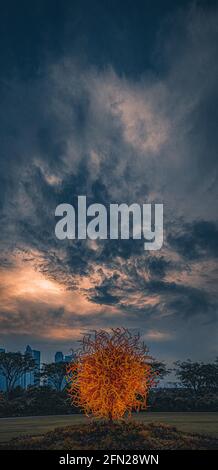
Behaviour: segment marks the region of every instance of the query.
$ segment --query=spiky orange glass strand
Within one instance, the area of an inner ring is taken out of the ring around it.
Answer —
[[[146,408],[147,396],[148,392],[156,377],[149,362],[150,358],[147,353],[147,348],[140,340],[140,335],[133,335],[126,329],[116,328],[118,329],[112,329],[109,333],[103,330],[94,332],[94,335],[85,335],[82,342],[82,347],[77,356],[77,360],[69,364],[67,370],[70,396],[74,405],[79,407],[88,415],[92,414],[97,417],[113,419],[120,419],[126,411],[130,413],[133,409],[137,410]]]

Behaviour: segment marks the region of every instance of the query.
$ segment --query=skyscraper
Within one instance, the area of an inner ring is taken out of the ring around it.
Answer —
[[[55,362],[56,364],[61,363],[67,363],[72,361],[74,357],[74,355],[73,354],[69,355],[62,355],[64,354],[60,351],[57,351],[55,354]],[[62,387],[63,389],[66,384],[66,378],[64,378],[62,383]],[[51,385],[51,384],[48,380],[48,384]]]
[[[55,363],[64,362],[68,362],[72,361],[74,357],[75,357],[73,353],[70,355],[62,355],[64,354],[60,351],[59,351],[55,353]]]
[[[55,363],[59,363],[64,361],[64,357],[62,352],[59,351],[55,353]]]
[[[24,373],[20,380],[18,385],[22,386],[21,387],[26,389],[27,387],[31,385],[38,386],[40,385],[40,379],[39,375],[40,369],[40,358],[41,354],[40,351],[34,350],[28,345],[27,345],[25,353],[25,355],[28,355],[34,359],[36,366],[34,371]]]

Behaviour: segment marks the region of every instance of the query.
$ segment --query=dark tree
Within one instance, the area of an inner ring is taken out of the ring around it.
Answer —
[[[41,377],[47,381],[47,383],[54,387],[57,391],[61,391],[64,387],[64,379],[66,375],[66,365],[68,365],[64,362],[60,362],[56,363],[44,364],[43,365],[41,373]]]
[[[28,355],[24,355],[19,352],[0,352],[0,371],[1,375],[5,378],[7,395],[9,396],[19,380],[25,373],[30,372],[35,370],[36,366],[34,359]]]
[[[159,380],[163,379],[163,378],[171,372],[171,370],[167,368],[166,364],[163,362],[157,361],[153,361],[151,364],[151,366],[153,370],[156,374]]]
[[[204,387],[211,391],[216,391],[218,388],[218,362],[217,360],[213,363],[202,364],[202,368],[201,373],[204,378]]]
[[[207,364],[202,362],[192,362],[191,359],[183,362],[179,361],[175,362],[176,367],[174,370],[177,377],[179,381],[179,385],[186,388],[191,390],[195,393],[199,393],[206,390],[214,390],[218,388],[218,362],[211,363]]]

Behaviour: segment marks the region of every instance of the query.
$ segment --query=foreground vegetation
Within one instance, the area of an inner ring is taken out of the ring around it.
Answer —
[[[173,450],[180,449],[189,449],[193,450],[198,449],[204,450],[218,448],[218,439],[212,436],[196,434],[186,433],[179,431],[176,427],[161,423],[152,423],[146,424],[140,421],[126,420],[127,421],[109,423],[105,422],[91,421],[85,424],[58,428],[42,436],[28,437],[28,436],[15,439],[5,444],[0,445],[0,449],[8,449],[13,450],[17,449],[28,450],[76,450],[127,449],[142,450],[165,449]]]

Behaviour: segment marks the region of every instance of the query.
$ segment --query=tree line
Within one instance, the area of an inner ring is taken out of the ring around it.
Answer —
[[[66,363],[62,362],[46,364],[43,364],[40,372],[32,356],[25,354],[10,352],[0,352],[0,377],[4,379],[6,391],[0,393],[0,416],[9,416],[33,414],[43,414],[68,413],[77,412],[78,410],[71,406],[67,390],[68,385],[66,379]],[[183,361],[176,361],[172,368],[168,368],[164,362],[153,361],[152,366],[158,374],[160,381],[159,385],[151,390],[149,396],[149,408],[153,411],[218,411],[218,400],[217,396],[218,386],[218,358],[213,362],[208,363],[189,360]],[[35,385],[30,385],[26,390],[18,385],[24,374],[34,372],[35,376],[38,380]],[[168,375],[174,373],[174,381],[170,383],[167,380]]]

